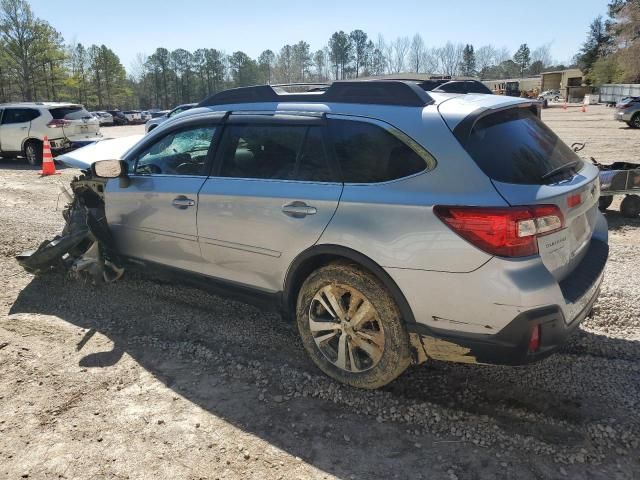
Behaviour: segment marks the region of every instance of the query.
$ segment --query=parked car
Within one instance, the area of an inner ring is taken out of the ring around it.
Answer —
[[[548,90],[540,93],[538,97],[538,100],[544,101],[544,100],[557,102],[561,100],[560,91],[558,90]]]
[[[640,97],[626,97],[616,104],[614,116],[616,120],[625,122],[632,128],[640,128]]]
[[[122,111],[118,110],[109,110],[106,112],[112,115],[114,125],[118,126],[123,125],[127,125],[130,123],[129,121]]]
[[[140,112],[141,116],[141,122],[144,123],[145,123],[153,118],[151,113],[148,111],[142,111]]]
[[[189,104],[183,104],[176,107],[167,113],[163,116],[157,117],[150,120],[146,123],[145,127],[145,131],[150,132],[158,126],[167,120],[179,114],[192,108],[198,104],[194,103],[191,103]]]
[[[42,161],[42,152],[44,136],[48,137],[52,152],[56,154],[92,142],[101,137],[99,122],[81,105],[69,103],[38,102],[0,103],[0,157],[24,156],[31,165],[39,165]]]
[[[90,113],[99,120],[100,126],[104,126],[113,125],[114,121],[113,120],[113,116],[107,112],[103,111],[98,111],[94,112]]]
[[[90,158],[122,158],[94,162],[90,176],[104,197],[104,215],[116,243],[109,243],[122,258],[134,259],[136,264],[159,267],[184,275],[187,271],[217,290],[278,309],[296,322],[304,347],[317,366],[334,379],[360,388],[376,388],[391,382],[407,368],[428,358],[469,363],[518,365],[539,360],[554,352],[590,313],[599,292],[608,253],[607,223],[598,209],[598,169],[575,154],[540,119],[539,102],[506,96],[426,92],[414,83],[398,81],[336,82],[322,92],[288,94],[268,86],[234,89],[211,96],[194,109],[166,121],[126,151],[100,156],[98,143]],[[74,192],[85,194],[86,182]]]
[[[123,113],[125,117],[130,124],[138,124],[142,123],[142,119],[140,111],[135,110],[132,110],[128,111],[124,111]]]

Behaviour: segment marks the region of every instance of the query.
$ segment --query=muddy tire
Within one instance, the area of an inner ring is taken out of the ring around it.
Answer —
[[[631,128],[635,128],[640,129],[640,113],[636,113],[632,118],[630,122],[628,122],[628,124]]]
[[[627,195],[622,201],[620,207],[620,211],[623,216],[627,218],[637,218],[640,214],[640,196],[636,195]]]
[[[24,154],[27,161],[30,165],[34,166],[38,166],[42,164],[43,147],[41,142],[34,140],[29,140],[25,145],[24,150]]]
[[[305,281],[298,295],[296,313],[299,332],[305,348],[316,365],[329,376],[342,383],[364,389],[373,389],[384,386],[398,377],[410,365],[410,352],[408,334],[397,305],[389,292],[373,275],[356,265],[341,263],[336,263],[317,269]]]
[[[603,212],[606,211],[613,201],[613,196],[611,195],[606,195],[604,196],[600,196],[598,206],[599,210]]]

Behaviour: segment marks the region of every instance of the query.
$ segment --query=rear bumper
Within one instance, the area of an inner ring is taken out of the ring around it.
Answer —
[[[427,355],[437,359],[474,363],[509,365],[522,365],[540,360],[550,355],[562,345],[568,337],[589,314],[599,294],[608,255],[608,245],[601,240],[593,239],[585,258],[568,279],[558,284],[564,299],[564,308],[557,304],[529,309],[520,313],[498,332],[491,335],[441,329],[419,323],[408,325],[409,331],[417,334],[421,337]],[[532,329],[540,325],[540,348],[534,352],[527,351]],[[565,317],[569,311],[572,318]]]

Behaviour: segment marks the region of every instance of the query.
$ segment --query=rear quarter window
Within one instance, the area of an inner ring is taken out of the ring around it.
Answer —
[[[576,164],[574,171],[580,170],[583,164],[579,157],[563,142],[528,108],[512,108],[487,115],[479,119],[468,134],[461,138],[461,132],[455,132],[458,139],[472,158],[487,176],[499,182],[519,184],[536,184],[545,183],[545,177],[555,170]]]
[[[426,170],[429,166],[427,160],[431,163],[431,159],[427,159],[418,154],[414,149],[391,133],[381,127],[371,123],[348,120],[331,119],[329,123],[334,151],[341,170],[343,181],[347,183],[378,183],[403,178]]]

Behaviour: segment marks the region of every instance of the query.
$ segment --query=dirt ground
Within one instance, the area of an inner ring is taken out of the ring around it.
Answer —
[[[64,168],[58,176],[41,178],[21,160],[1,160],[0,170],[0,478],[71,479],[449,479],[556,478],[627,479],[640,477],[640,221],[621,218],[615,201],[607,215],[610,226],[611,255],[602,292],[593,317],[584,323],[561,352],[538,364],[517,368],[434,363],[413,367],[391,385],[379,391],[366,392],[336,384],[318,371],[306,356],[293,326],[274,314],[158,278],[128,272],[120,282],[95,287],[57,274],[35,277],[21,270],[13,256],[58,233],[62,225],[59,185],[66,185],[77,171]],[[640,133],[612,120],[612,109],[592,105],[585,114],[575,108],[545,110],[542,117],[566,142],[587,141],[583,154],[605,162],[621,160],[640,161]],[[103,130],[108,137],[142,132],[143,127],[114,127]]]

